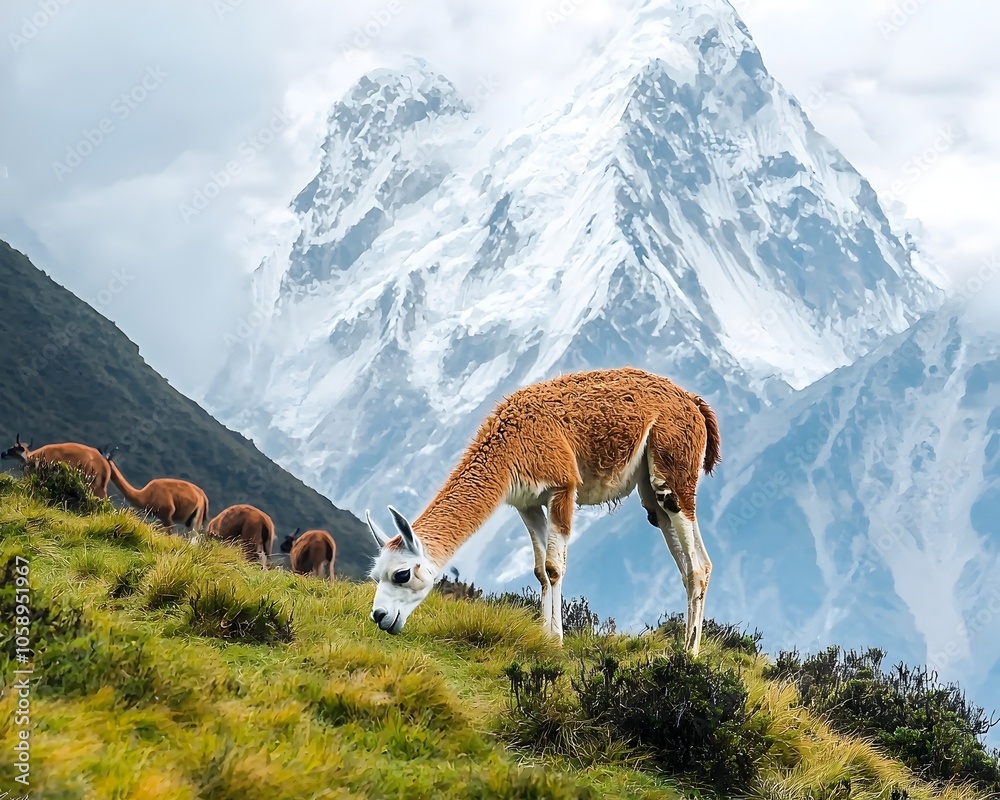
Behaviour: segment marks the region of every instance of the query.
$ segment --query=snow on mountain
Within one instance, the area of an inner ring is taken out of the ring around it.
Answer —
[[[940,563],[953,598],[963,591],[957,561],[980,552],[975,530],[949,527],[944,509],[913,519],[913,544],[865,561],[863,532],[889,523],[897,485],[932,457],[917,446],[917,427],[893,450],[883,429],[869,441],[867,426],[884,424],[862,389],[841,388],[889,357],[896,335],[941,304],[941,293],[921,272],[913,243],[893,233],[871,187],[809,122],[800,105],[770,77],[745,27],[723,0],[651,1],[639,8],[602,55],[584,69],[571,95],[549,99],[550,113],[515,131],[482,131],[473,105],[424,61],[367,75],[332,109],[317,175],[290,205],[295,224],[275,235],[287,242],[259,266],[254,289],[271,316],[233,356],[207,399],[215,411],[305,481],[356,512],[393,503],[411,515],[421,511],[494,401],[520,386],[568,370],[629,364],[659,372],[709,399],[722,418],[724,457],[722,476],[705,480],[700,503],[709,547],[717,561],[709,612],[767,627],[790,625],[817,640],[864,620],[896,637],[902,651],[941,636],[913,618],[921,598],[906,578]],[[680,582],[661,539],[632,500],[615,515],[582,510],[570,554],[567,592],[585,592],[600,610],[636,624],[678,604]],[[515,514],[503,511],[461,551],[456,564],[476,582],[522,584],[530,580],[530,547]],[[828,407],[836,426],[824,436],[824,464],[793,473],[743,528],[726,522],[758,488],[767,468],[795,451],[801,431],[788,422]],[[913,412],[945,426],[933,457],[954,458],[946,444],[963,429],[930,407]],[[979,501],[964,493],[947,501],[955,513]],[[907,398],[929,391],[943,373],[911,388]]]

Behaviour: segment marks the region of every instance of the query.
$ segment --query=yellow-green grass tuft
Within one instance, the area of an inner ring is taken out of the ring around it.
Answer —
[[[199,568],[189,548],[176,551],[159,554],[155,562],[143,575],[140,583],[144,605],[151,610],[178,605],[187,599],[204,574]]]

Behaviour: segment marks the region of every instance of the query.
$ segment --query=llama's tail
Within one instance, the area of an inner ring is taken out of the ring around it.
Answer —
[[[703,399],[695,394],[691,396],[705,420],[707,435],[707,439],[703,466],[705,473],[711,474],[717,464],[721,461],[720,448],[720,434],[717,419],[715,413]]]

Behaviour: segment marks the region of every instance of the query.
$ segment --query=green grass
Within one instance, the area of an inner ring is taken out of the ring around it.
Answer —
[[[31,706],[32,797],[53,798],[230,798],[237,800],[300,798],[563,798],[596,797],[674,798],[704,796],[615,740],[596,743],[592,731],[571,725],[576,711],[568,701],[554,723],[565,726],[563,745],[538,753],[513,714],[506,671],[513,662],[557,664],[568,682],[584,664],[609,653],[625,664],[676,650],[671,636],[572,636],[560,650],[545,638],[529,610],[493,603],[460,601],[432,593],[397,638],[380,633],[368,620],[373,585],[323,581],[248,564],[234,547],[209,540],[197,546],[156,532],[127,511],[77,516],[29,498],[15,485],[0,484],[0,575],[18,553],[30,561],[33,645],[36,649]],[[754,796],[762,798],[966,799],[976,795],[957,786],[934,790],[866,743],[840,736],[799,706],[793,687],[764,679],[767,659],[707,641],[703,658],[738,671],[766,722],[769,747]],[[13,784],[14,701],[7,690],[0,701],[0,794]],[[6,617],[13,615],[12,581],[0,586],[0,667],[8,680],[15,668]]]

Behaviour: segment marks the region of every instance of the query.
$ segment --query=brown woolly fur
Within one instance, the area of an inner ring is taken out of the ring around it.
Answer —
[[[207,528],[209,535],[225,540],[241,542],[248,560],[258,560],[265,566],[272,551],[274,532],[273,522],[267,514],[253,506],[246,504],[240,504],[226,508],[209,522]]]
[[[720,459],[720,439],[715,415],[705,402],[662,377],[632,368],[569,374],[521,389],[502,401],[484,423],[444,486],[412,526],[438,566],[445,563],[503,502],[512,484],[523,482],[560,490],[572,506],[570,492],[585,483],[596,483],[610,494],[621,484],[625,467],[639,455],[648,438],[652,455],[685,512],[694,513],[699,468],[711,471]],[[587,498],[576,498],[581,505]]]
[[[136,508],[148,511],[169,529],[178,524],[188,530],[202,530],[208,517],[208,498],[204,491],[194,484],[184,480],[171,478],[161,478],[150,480],[143,488],[138,489],[131,485],[111,458],[107,459],[111,472],[111,479],[128,502]]]
[[[18,435],[15,444],[0,455],[2,459],[11,459],[19,461],[27,474],[39,463],[53,463],[62,462],[78,469],[88,477],[93,494],[100,499],[106,499],[108,486],[111,476],[111,470],[103,455],[95,448],[77,443],[66,443],[50,444],[31,450],[29,445],[22,443]]]
[[[562,639],[562,622],[552,609],[559,609],[573,514],[576,505],[607,505],[611,507],[637,490],[648,521],[661,530],[687,592],[687,647],[698,653],[706,592],[712,565],[699,530],[695,512],[695,497],[700,471],[711,472],[720,459],[720,436],[716,416],[704,400],[662,377],[631,367],[568,374],[521,389],[502,401],[487,419],[442,488],[412,525],[392,508],[396,524],[416,558],[427,556],[438,572],[503,502],[517,508],[533,542],[536,576],[541,586],[542,626],[556,638]],[[377,592],[372,619],[391,632],[398,633],[410,611],[392,600],[401,596],[391,585],[395,574],[416,576],[418,566],[395,556],[401,545],[372,530],[384,547],[375,571],[389,588]]]
[[[336,550],[336,545],[332,537],[326,530],[308,530],[295,541],[290,554],[292,572],[303,574],[310,573],[318,577],[323,577],[323,565],[326,561],[329,566],[328,574],[330,581],[334,580],[334,565]]]

